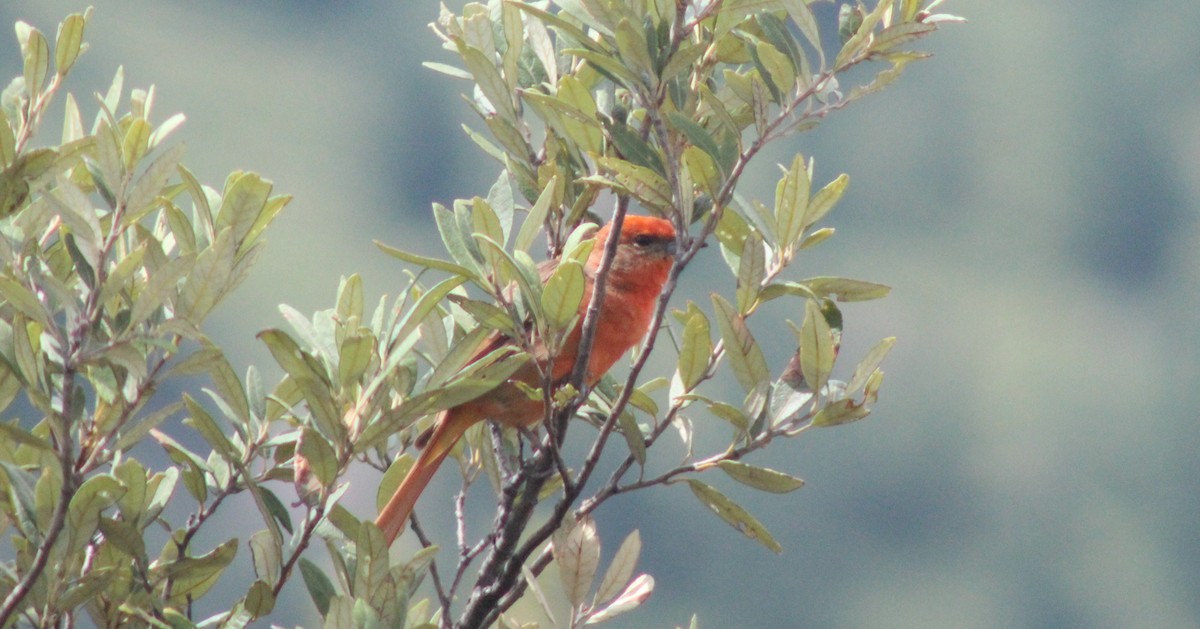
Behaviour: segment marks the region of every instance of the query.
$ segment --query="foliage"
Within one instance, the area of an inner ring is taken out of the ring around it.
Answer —
[[[747,166],[769,142],[815,128],[825,116],[886,85],[921,55],[906,46],[954,17],[929,13],[939,1],[899,0],[840,6],[837,51],[806,0],[751,1],[583,0],[531,3],[495,0],[454,14],[443,7],[434,29],[462,66],[427,65],[473,83],[469,101],[487,132],[467,128],[467,135],[502,167],[487,195],[432,208],[450,260],[428,258],[381,244],[382,250],[418,268],[401,294],[368,310],[360,277],[343,279],[333,308],[309,316],[282,306],[289,327],[259,334],[285,376],[269,389],[255,368],[240,378],[201,330],[204,317],[246,276],[267,227],[289,199],[253,173],[232,173],[221,191],[201,185],[181,163],[182,147],[164,142],[183,116],[150,123],[154,89],[133,91],[123,111],[120,70],[86,134],[78,105],[68,93],[61,143],[33,149],[34,133],[80,51],[88,14],[70,16],[60,27],[51,60],[48,39],[29,25],[17,24],[26,71],[3,92],[0,187],[0,405],[14,416],[0,422],[0,526],[11,532],[11,553],[0,572],[0,625],[69,626],[85,614],[97,626],[238,626],[271,613],[280,590],[298,571],[326,626],[529,626],[507,614],[526,593],[566,627],[600,622],[639,606],[655,582],[635,569],[642,541],[633,531],[601,572],[600,537],[591,515],[613,496],[653,486],[679,484],[740,533],[778,552],[768,527],[702,478],[714,469],[753,489],[786,494],[803,481],[744,461],[751,454],[809,429],[863,419],[877,397],[890,338],[875,345],[844,382],[832,378],[841,340],[840,302],[880,298],[888,287],[834,276],[787,280],[783,273],[799,254],[834,235],[822,222],[847,189],[847,176],[814,182],[814,160],[797,156],[782,172],[772,206],[735,194]],[[508,349],[469,363],[478,338],[500,330],[528,349],[534,337],[554,340],[574,325],[583,295],[580,265],[563,264],[543,287],[532,254],[542,234],[548,256],[582,261],[592,246],[587,225],[607,199],[615,199],[614,222],[634,205],[675,222],[681,246],[648,336],[625,376],[582,387],[582,373],[557,390],[530,390],[550,401],[546,430],[538,434],[475,427],[456,451],[464,482],[456,504],[458,553],[447,567],[414,516],[412,529],[426,547],[403,561],[392,560],[377,528],[339,505],[348,469],[363,462],[384,472],[378,499],[385,502],[413,459],[392,451],[409,445],[435,412],[471,399],[502,382],[527,356]],[[208,524],[235,517],[222,507],[240,493],[256,504],[264,527],[247,538],[254,574],[244,587],[221,577],[241,546],[233,537],[199,548],[196,535]],[[793,361],[776,377],[750,325],[764,302],[795,299],[802,309]],[[667,312],[679,276],[710,240],[732,271],[728,292]],[[497,490],[496,526],[475,540],[467,536],[462,507],[468,488],[483,477]],[[676,355],[674,374],[643,380],[644,367],[665,331]],[[573,416],[595,426],[585,456],[570,461],[562,448]],[[202,397],[162,400],[166,382],[203,374],[210,382]],[[567,610],[556,609],[535,578],[556,562]],[[195,605],[218,581],[237,594],[200,621]],[[706,456],[693,451],[693,434],[727,431],[728,445]],[[869,61],[886,65],[843,94],[838,77]],[[158,471],[140,461],[138,445],[156,443],[171,461]],[[671,464],[661,437],[672,428],[684,438],[686,458]],[[297,525],[277,492],[292,480],[303,516]],[[739,399],[723,400],[714,381],[729,375],[742,387]],[[601,470],[601,452],[623,448],[614,466]],[[323,541],[328,558],[306,557],[314,541]],[[428,573],[434,600],[418,595]],[[167,428],[181,416],[187,432]],[[706,413],[724,422],[692,422]]]

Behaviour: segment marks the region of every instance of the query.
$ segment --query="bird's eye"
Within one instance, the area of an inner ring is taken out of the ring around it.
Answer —
[[[654,237],[650,235],[642,234],[634,237],[633,241],[635,245],[640,247],[644,247],[652,245],[655,241]]]

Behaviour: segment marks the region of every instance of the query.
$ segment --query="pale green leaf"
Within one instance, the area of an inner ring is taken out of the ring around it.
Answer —
[[[556,533],[552,542],[552,554],[559,568],[560,580],[567,599],[574,608],[582,604],[591,588],[600,561],[600,542],[596,532],[594,521],[589,517],[584,517],[576,522],[565,532]]]
[[[710,325],[708,319],[700,309],[689,306],[690,315],[684,327],[677,364],[677,367],[684,392],[691,391],[707,374],[708,363],[711,357],[713,347],[710,332]]]
[[[541,297],[543,312],[549,324],[556,329],[564,329],[572,322],[579,312],[586,287],[586,280],[582,265],[574,260],[566,259],[559,264],[544,286]]]
[[[731,304],[715,292],[711,297],[714,305],[717,324],[725,344],[725,350],[736,378],[748,393],[756,391],[765,386],[770,380],[770,373],[762,350],[751,334],[744,321]]]
[[[601,581],[593,601],[593,608],[604,604],[620,593],[622,588],[629,582],[633,575],[642,547],[639,531],[635,529],[624,540],[614,556]]]
[[[807,228],[817,222],[827,214],[841,198],[849,181],[848,175],[841,174],[815,194],[810,201],[803,217],[803,228]]]
[[[876,344],[858,364],[854,370],[846,388],[846,395],[853,394],[865,385],[868,379],[879,367],[895,343],[896,337],[888,337]]]
[[[836,354],[833,335],[830,326],[820,308],[819,303],[814,300],[805,300],[805,317],[800,329],[799,338],[799,351],[801,371],[808,386],[814,391],[821,391],[827,381],[832,370]]]
[[[722,460],[717,464],[719,468],[732,478],[745,485],[761,490],[774,493],[787,493],[800,488],[804,485],[804,481],[790,475],[767,468],[758,467],[737,461],[729,460]]]
[[[71,14],[61,23],[56,37],[55,52],[55,68],[58,75],[64,75],[70,70],[83,48],[83,36],[87,20],[85,18],[91,11],[84,14]]]
[[[273,585],[278,582],[283,559],[282,555],[283,549],[278,543],[276,537],[266,528],[253,534],[249,540],[249,545],[255,574],[257,578],[268,584]]]
[[[519,230],[514,242],[514,250],[528,252],[534,241],[543,228],[545,220],[555,196],[555,192],[558,186],[558,175],[554,175],[546,184],[536,201],[529,211]]]
[[[749,538],[759,542],[775,553],[780,553],[782,548],[765,527],[755,517],[714,488],[700,481],[690,478],[687,482],[693,493],[701,502],[728,524]]]
[[[818,297],[832,298],[842,302],[853,301],[862,301],[882,298],[890,292],[891,288],[885,285],[866,281],[837,277],[823,276],[804,279],[801,284]]]

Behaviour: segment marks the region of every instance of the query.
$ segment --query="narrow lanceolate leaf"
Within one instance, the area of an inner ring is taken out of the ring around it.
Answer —
[[[831,329],[816,300],[805,300],[805,318],[800,329],[799,340],[800,367],[805,380],[813,391],[820,391],[824,386],[832,370],[836,353]]]
[[[741,254],[737,280],[736,296],[738,312],[743,315],[749,314],[757,304],[759,292],[766,274],[766,264],[764,246],[761,236],[756,232],[745,240]]]
[[[807,228],[817,222],[827,214],[841,198],[849,182],[849,177],[845,174],[841,174],[815,194],[809,203],[803,219],[803,228]]]
[[[193,427],[209,444],[213,449],[227,461],[234,461],[240,458],[234,445],[208,412],[203,409],[190,395],[184,393],[184,400],[189,416],[184,423]]]
[[[703,379],[707,372],[708,363],[712,352],[713,346],[710,334],[710,325],[708,319],[699,308],[695,308],[684,327],[677,366],[684,393],[690,391]]]
[[[128,195],[126,204],[128,213],[122,221],[125,226],[131,225],[139,220],[155,207],[152,203],[162,191],[171,175],[177,172],[177,167],[184,153],[184,144],[178,144],[166,150],[156,158],[137,181]]]
[[[649,574],[642,574],[632,581],[626,589],[607,606],[590,615],[585,622],[586,625],[598,624],[628,611],[635,609],[646,601],[652,593],[654,588],[654,580]]]
[[[789,168],[779,182],[776,189],[775,216],[778,227],[778,237],[781,246],[791,246],[801,235],[805,226],[811,183],[809,172],[803,156],[797,155]]]
[[[775,470],[750,465],[742,462],[730,460],[723,460],[718,463],[718,467],[733,479],[741,483],[759,490],[775,493],[787,493],[800,488],[805,484],[803,480]]]
[[[751,334],[744,321],[731,304],[715,292],[711,297],[713,302],[717,321],[734,374],[747,393],[754,392],[770,380],[770,373],[763,352]]]
[[[714,488],[698,480],[689,479],[688,484],[695,496],[706,506],[728,524],[749,538],[756,540],[772,551],[777,553],[781,552],[782,548],[765,527],[753,516],[740,506],[729,499]]]
[[[688,117],[676,112],[670,112],[667,117],[671,127],[683,133],[690,143],[711,157],[714,163],[718,162],[721,157],[719,145],[709,132]]]
[[[514,249],[528,252],[544,223],[555,194],[558,184],[558,176],[554,175],[546,185],[536,201],[529,211],[518,232],[514,242]]]
[[[386,245],[379,241],[375,241],[376,246],[385,253],[403,261],[423,267],[451,273],[469,279],[476,279],[476,273],[469,268],[451,262],[419,255]]]
[[[876,35],[872,41],[870,49],[872,53],[885,53],[905,45],[933,32],[937,28],[936,24],[921,22],[907,22],[894,24],[884,29]]]
[[[555,270],[546,283],[541,296],[542,307],[547,320],[554,329],[565,329],[578,313],[585,292],[586,282],[582,265],[575,260],[564,259]]]
[[[896,337],[888,337],[876,344],[856,366],[846,389],[847,396],[853,394],[865,385],[868,379],[879,367],[883,360],[890,351],[896,340]]]
[[[564,534],[556,535],[552,542],[552,554],[559,567],[560,577],[565,595],[573,607],[579,606],[585,599],[594,579],[600,559],[600,542],[596,532],[594,521],[588,516],[578,521]]]
[[[306,587],[319,613],[323,616],[328,613],[331,599],[337,595],[337,590],[321,568],[307,558],[301,557],[299,561],[300,572]]]
[[[641,549],[640,534],[638,530],[634,530],[625,538],[605,573],[596,594],[593,607],[604,604],[619,593],[624,585],[632,578]]]
[[[813,294],[819,297],[831,298],[841,302],[870,300],[884,297],[890,292],[891,288],[885,285],[861,280],[837,277],[813,277],[800,282]]]

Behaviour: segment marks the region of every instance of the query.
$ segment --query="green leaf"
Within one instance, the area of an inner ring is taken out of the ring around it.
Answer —
[[[809,202],[804,215],[803,225],[805,229],[817,222],[827,214],[841,198],[849,182],[849,177],[845,174],[841,174],[815,194]]]
[[[513,195],[508,172],[502,170],[497,179],[489,190],[487,197],[487,201],[500,226],[500,231],[496,240],[500,242],[507,242],[512,229],[515,211]]]
[[[741,255],[737,278],[736,298],[738,312],[744,316],[750,313],[757,306],[759,292],[766,275],[766,263],[763,239],[757,233],[753,233],[744,242]]]
[[[640,76],[653,76],[655,72],[654,64],[650,57],[650,53],[644,31],[640,27],[642,20],[642,16],[636,16],[638,27],[629,18],[624,18],[619,21],[615,33],[615,39],[619,57],[625,66],[633,70]]]
[[[259,487],[258,497],[261,498],[262,505],[265,509],[268,517],[274,520],[280,526],[290,534],[294,532],[289,510],[273,491],[264,487]]]
[[[210,590],[219,578],[223,571],[232,561],[237,553],[238,539],[230,539],[204,555],[179,559],[166,566],[166,573],[174,582],[172,593],[172,600],[177,601],[198,599]]]
[[[45,327],[48,322],[48,316],[41,303],[35,295],[21,284],[9,277],[0,277],[0,296],[6,301],[27,317]]]
[[[259,580],[254,582],[243,600],[242,604],[247,612],[251,615],[252,619],[258,619],[263,617],[270,613],[274,608],[276,600],[271,585],[263,581]],[[231,626],[227,624],[225,626]]]
[[[690,303],[688,310],[689,314],[683,332],[677,364],[680,380],[684,392],[690,391],[701,382],[707,373],[708,364],[713,348],[710,332],[710,324],[704,312]]]
[[[931,33],[937,29],[937,25],[923,22],[902,22],[893,24],[876,34],[871,43],[870,50],[874,53],[885,53],[919,39]]]
[[[749,538],[759,542],[775,553],[780,553],[782,548],[765,527],[743,508],[732,501],[714,488],[698,480],[690,479],[687,482],[693,493],[701,502],[728,524]]]
[[[609,137],[623,158],[636,166],[648,169],[661,176],[665,173],[662,158],[657,150],[648,142],[642,138],[638,132],[625,123],[618,121],[606,126]]]
[[[498,116],[505,120],[516,120],[516,115],[510,89],[491,59],[487,58],[480,50],[469,46],[459,46],[459,52],[468,70],[472,75],[480,90]]]
[[[82,39],[86,23],[86,17],[91,13],[90,9],[86,14],[71,14],[60,24],[56,39],[55,52],[55,70],[60,76],[65,75],[73,65],[83,47]]]
[[[150,429],[150,435],[164,448],[172,462],[183,466],[181,474],[185,487],[197,502],[204,503],[207,498],[207,486],[205,480],[205,473],[208,468],[205,460],[189,450],[170,436],[155,429]]]
[[[498,243],[502,244],[506,242],[506,233],[496,213],[488,202],[482,198],[476,196],[472,201],[472,210],[471,215],[474,234],[486,236]]]
[[[811,185],[810,166],[806,164],[803,156],[797,154],[787,171],[778,183],[776,191],[775,210],[779,241],[782,247],[789,247],[794,245],[800,237],[806,225],[812,222],[806,222]]]
[[[122,225],[127,227],[139,221],[158,205],[153,202],[163,191],[169,178],[176,173],[185,149],[184,144],[177,144],[159,154],[136,182],[127,196],[126,204],[127,212],[122,221]]]
[[[262,581],[270,585],[277,584],[282,564],[282,548],[278,543],[276,538],[267,528],[252,534],[249,543],[255,575]]]
[[[37,513],[37,503],[35,489],[38,479],[20,467],[4,460],[0,460],[0,467],[6,472],[7,480],[4,484],[9,504],[15,516],[15,522],[22,535],[31,540],[40,540],[42,536],[38,522]]]
[[[817,51],[821,59],[821,65],[824,66],[824,54],[819,35],[819,29],[816,19],[808,5],[808,0],[781,0],[783,5],[791,19],[797,26],[813,49]]]
[[[888,337],[876,344],[858,364],[855,368],[846,388],[846,394],[851,395],[867,384],[868,379],[879,367],[895,343],[896,337]]]
[[[554,559],[559,569],[560,581],[567,599],[573,607],[577,607],[583,603],[593,583],[600,559],[600,543],[593,520],[586,516],[567,528],[560,528],[553,537],[551,548]]]
[[[355,540],[355,563],[353,581],[350,591],[359,597],[371,596],[381,588],[389,576],[388,546],[382,534],[372,521],[368,520],[362,522]]]
[[[514,242],[514,250],[528,252],[534,240],[541,231],[551,205],[554,199],[559,180],[558,175],[554,175],[546,184],[538,198],[529,211],[519,230]]]
[[[114,505],[126,492],[125,486],[111,475],[98,475],[87,479],[72,496],[68,512],[68,521],[70,529],[70,547],[75,551],[81,550],[90,540],[99,524],[101,513]]]
[[[503,348],[483,357],[471,365],[471,369],[445,385],[413,395],[388,411],[367,426],[353,445],[356,453],[368,450],[397,431],[407,426],[420,417],[470,401],[493,389],[508,378],[529,359],[527,354]]]
[[[622,588],[629,582],[633,575],[641,549],[640,532],[635,529],[624,540],[612,560],[603,577],[593,600],[593,607],[606,603],[621,592]]]
[[[837,277],[823,276],[804,279],[801,284],[818,297],[828,297],[843,302],[862,301],[882,298],[890,292],[891,288],[885,285],[866,281]]]
[[[365,303],[363,281],[359,274],[355,273],[342,279],[339,286],[336,310],[338,318],[344,321],[348,321],[352,318],[363,319]]]
[[[323,436],[309,429],[303,429],[298,439],[297,448],[298,453],[306,459],[310,468],[323,487],[331,487],[339,472],[339,464],[337,454],[333,448]]]
[[[134,172],[149,147],[149,138],[153,130],[149,123],[143,118],[133,118],[125,132],[121,149],[124,168],[129,173]]]
[[[721,156],[719,145],[709,132],[703,127],[684,115],[671,110],[667,115],[667,120],[672,127],[683,133],[690,143],[701,150],[709,156],[714,164],[719,163]]]
[[[17,21],[16,26],[17,34],[21,47],[24,63],[24,76],[27,93],[31,95],[31,101],[36,101],[38,96],[41,92],[49,68],[49,44],[41,32],[22,21]]]
[[[618,424],[620,431],[626,442],[631,454],[638,463],[644,465],[646,458],[646,451],[645,436],[639,426],[633,413],[626,410],[618,417]]]
[[[799,352],[801,372],[812,391],[821,391],[826,383],[832,370],[836,354],[833,336],[830,326],[820,308],[819,303],[814,300],[806,300],[805,305],[805,317],[800,329],[799,338]]]
[[[364,374],[376,355],[376,340],[374,336],[368,333],[355,332],[346,334],[343,339],[339,349],[338,369],[339,373],[339,381],[343,387],[350,387]]]
[[[376,495],[376,510],[381,511],[404,479],[415,462],[415,458],[409,454],[403,454],[394,460],[379,480]]]
[[[649,209],[662,212],[671,206],[672,198],[670,189],[666,181],[651,169],[642,167],[621,159],[609,157],[598,157],[596,160],[601,169],[611,173],[611,179],[598,176],[582,177],[580,181],[597,183],[631,195]]]
[[[762,40],[754,40],[747,46],[755,66],[767,89],[770,93],[772,101],[781,106],[788,102],[786,97],[794,86],[795,76],[787,57],[770,43]]]
[[[51,452],[51,446],[49,442],[21,428],[19,423],[11,423],[8,421],[0,420],[0,433],[5,441],[28,446],[47,452]],[[7,370],[6,362],[0,359],[0,369]]]
[[[273,184],[254,173],[234,173],[227,182],[222,197],[222,201],[216,216],[215,228],[218,233],[227,228],[231,229],[234,242],[240,246],[246,239],[266,204],[272,190]]]
[[[831,402],[817,412],[811,420],[811,425],[815,427],[833,427],[862,419],[868,416],[871,411],[864,405],[859,403],[852,399],[844,399]]]
[[[217,424],[210,414],[201,407],[190,395],[185,393],[184,400],[189,416],[184,419],[184,424],[190,426],[196,430],[224,460],[232,462],[240,459],[237,449]]]
[[[803,480],[784,473],[766,468],[758,467],[737,461],[729,460],[722,460],[717,464],[719,468],[736,481],[759,490],[775,493],[787,493],[800,488],[805,484]]]
[[[378,248],[385,253],[403,261],[423,267],[451,273],[474,281],[478,277],[474,271],[466,267],[450,262],[415,254],[392,247],[376,240],[375,243]]]
[[[731,304],[718,294],[712,293],[711,298],[714,305],[717,323],[725,345],[725,350],[736,378],[748,393],[757,391],[769,384],[770,374],[763,352],[751,334],[744,321]]]
[[[574,260],[565,259],[557,267],[544,286],[541,297],[543,312],[550,325],[556,329],[565,329],[575,318],[579,312],[586,287],[586,280],[582,265]]]
[[[233,272],[237,244],[232,237],[232,231],[226,230],[219,233],[215,241],[208,247],[202,250],[191,266],[189,274],[180,291],[177,308],[179,314],[190,321],[197,322],[204,318],[223,297],[232,286]]]

